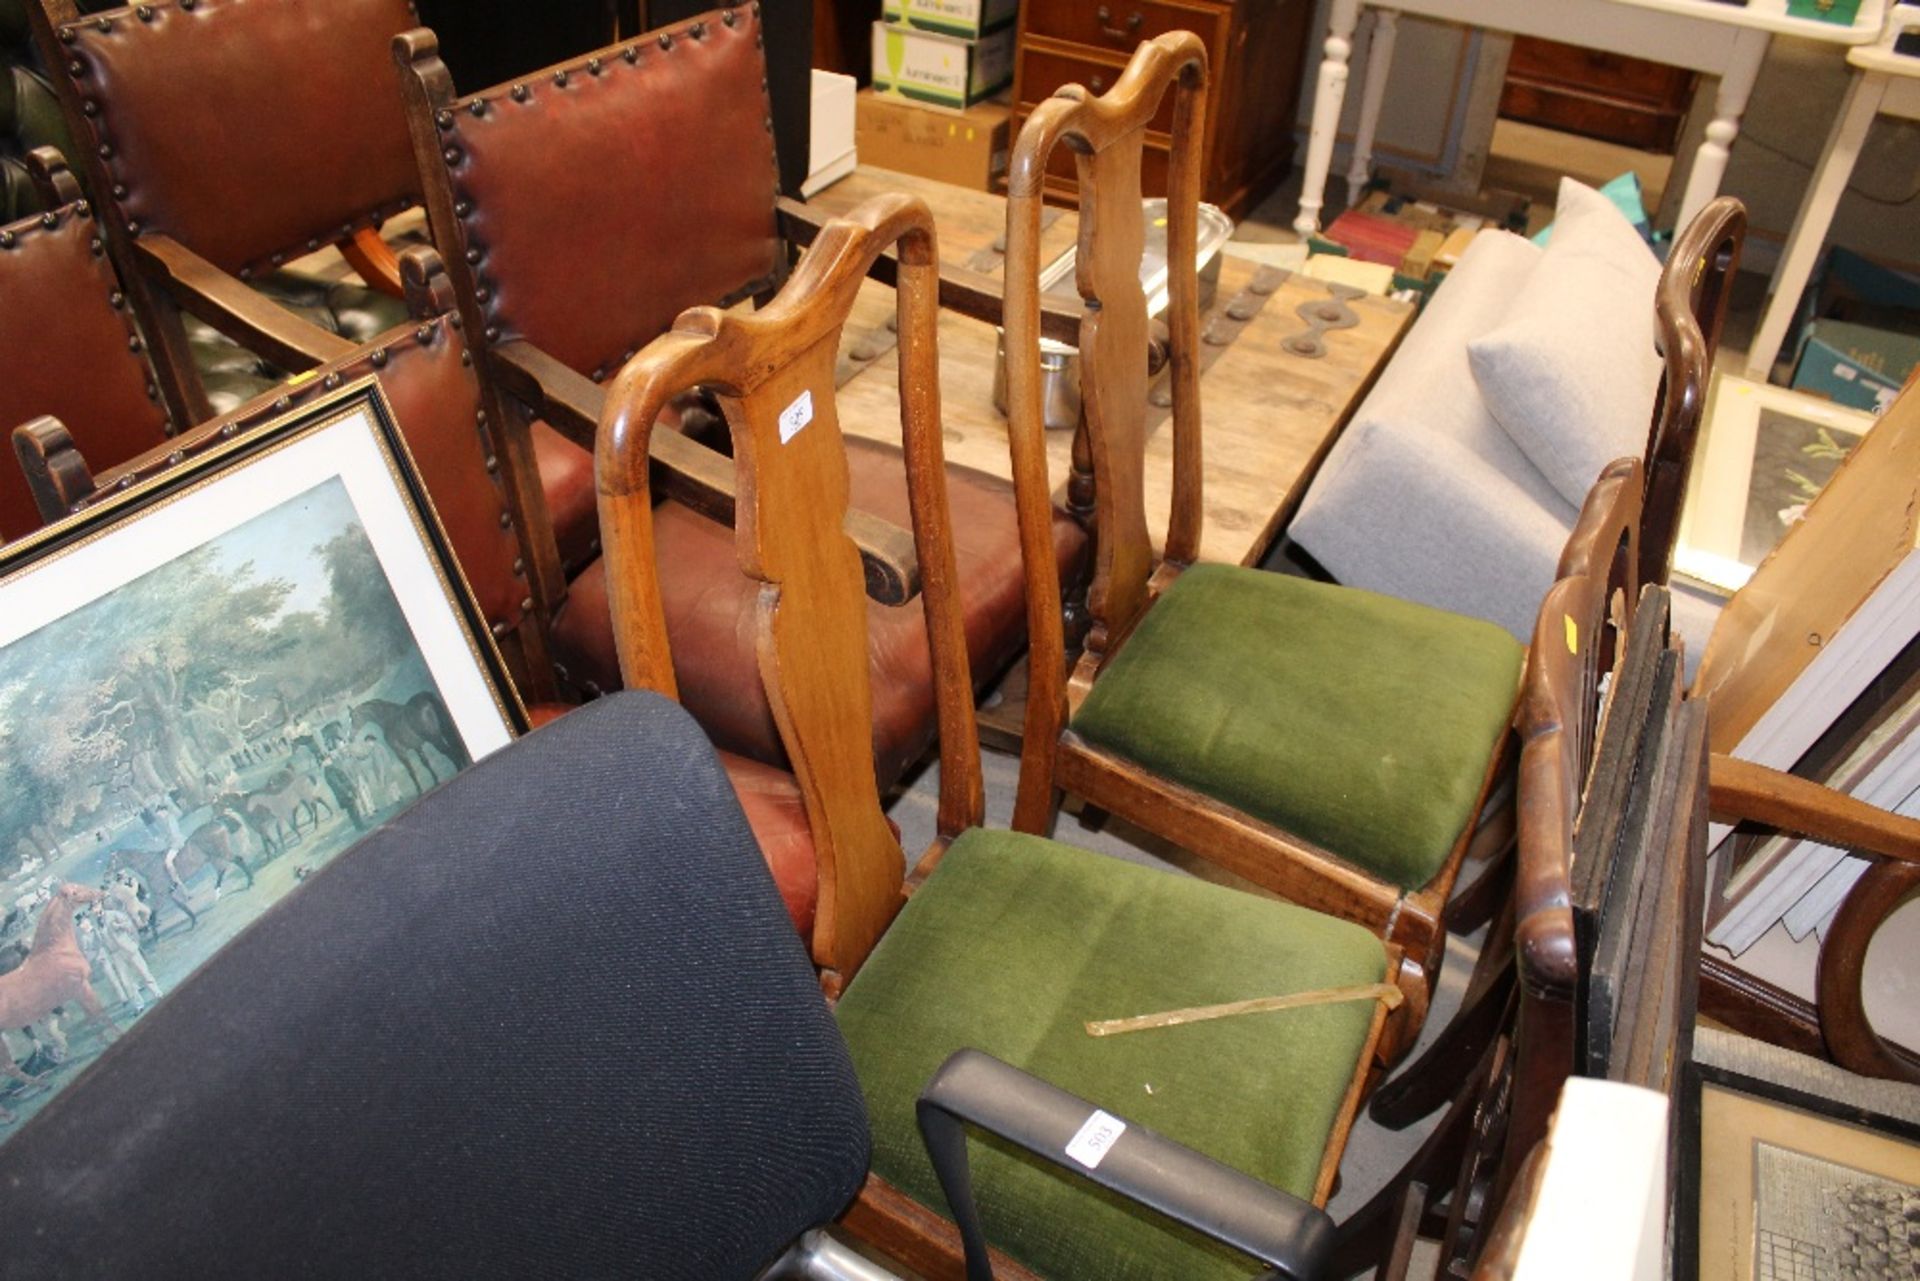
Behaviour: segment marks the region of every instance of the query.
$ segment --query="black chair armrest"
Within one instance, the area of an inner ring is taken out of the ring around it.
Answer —
[[[917,1102],[921,1134],[964,1241],[968,1281],[992,1281],[987,1245],[971,1195],[965,1127],[973,1125],[1261,1261],[1282,1278],[1318,1277],[1328,1264],[1335,1241],[1333,1221],[1323,1210],[1158,1134],[1103,1113],[1084,1100],[982,1052],[970,1049],[957,1052],[937,1071]]]

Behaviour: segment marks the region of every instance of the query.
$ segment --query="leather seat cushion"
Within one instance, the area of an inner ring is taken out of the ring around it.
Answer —
[[[721,765],[731,783],[793,923],[803,939],[810,938],[818,897],[816,854],[802,796],[794,776],[785,771],[723,751],[718,753]],[[547,703],[528,706],[529,724],[536,730],[575,710],[572,705]]]
[[[1071,725],[1087,741],[1310,842],[1390,883],[1411,891],[1431,881],[1472,817],[1492,758],[1510,724],[1525,655],[1519,643],[1494,624],[1369,592],[1236,566],[1200,565],[1185,570],[1151,608],[1098,678]]]
[[[592,562],[600,550],[592,452],[577,444],[540,419],[531,423],[531,435],[535,462],[563,566],[571,576]]]
[[[1312,1198],[1326,1149],[1366,1049],[1375,1006],[1350,1002],[1224,1019],[1130,1036],[1089,1038],[1083,1021],[1381,981],[1387,966],[1384,946],[1363,928],[1296,906],[1016,833],[975,828],[962,835],[906,905],[845,991],[835,1011],[866,1097],[873,1134],[872,1171],[939,1215],[947,1211],[916,1125],[915,1100],[939,1066],[956,1050],[971,1046],[1020,1067],[1113,1113],[1301,1197]],[[1245,1257],[1208,1245],[1150,1211],[1107,1197],[1036,1158],[977,1140],[970,1147],[974,1191],[990,1241],[1045,1278],[1245,1279],[1254,1269]]]
[[[754,639],[758,587],[740,575],[732,530],[671,501],[655,508],[655,534],[663,603],[681,698],[721,748],[781,766],[787,762],[758,672]],[[993,680],[1025,642],[1023,573],[1010,485],[972,469],[949,467],[949,495],[969,657],[977,686]],[[868,602],[876,770],[883,789],[899,779],[932,743],[936,730],[932,665],[921,606],[917,599],[897,608]],[[575,580],[556,626],[555,649],[574,682],[604,690],[618,687],[618,670],[608,620],[603,571],[595,566]],[[847,441],[853,505],[905,527],[910,519],[901,454],[893,448],[850,437]],[[1076,573],[1087,548],[1083,530],[1062,512],[1055,519],[1055,552],[1065,574]]]

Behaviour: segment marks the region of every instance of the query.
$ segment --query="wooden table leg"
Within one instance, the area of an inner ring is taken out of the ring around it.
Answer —
[[[1739,125],[1771,38],[1763,29],[1743,28],[1736,34],[1729,64],[1722,74],[1716,94],[1713,117],[1706,128],[1705,137],[1696,152],[1674,226],[1682,229],[1718,193]]]
[[[1365,56],[1365,67],[1358,122],[1347,179],[1347,199],[1350,206],[1358,202],[1371,178],[1372,152],[1387,80],[1394,54],[1399,14],[1392,9],[1376,9],[1373,16],[1373,25]]]
[[[1770,284],[1769,298],[1747,359],[1746,376],[1753,381],[1766,381],[1783,345],[1840,200],[1851,177],[1861,149],[1887,90],[1887,75],[1855,72],[1797,214]]]
[[[1361,0],[1332,0],[1322,62],[1319,67],[1299,211],[1292,226],[1304,238],[1319,229],[1319,212],[1324,204],[1325,189],[1344,100],[1352,42]]]

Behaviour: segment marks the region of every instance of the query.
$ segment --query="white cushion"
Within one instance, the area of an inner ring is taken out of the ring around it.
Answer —
[[[1605,196],[1570,179],[1562,179],[1552,236],[1537,267],[1512,300],[1503,324],[1468,341],[1469,364],[1489,412],[1567,502],[1579,506],[1606,465],[1618,457],[1644,455],[1662,366],[1654,344],[1654,301],[1661,267],[1638,233]]]
[[[1484,408],[1466,354],[1467,340],[1496,326],[1544,256],[1539,248],[1505,231],[1481,231],[1420,316],[1322,465],[1288,531],[1289,537],[1343,583],[1493,621],[1525,642],[1576,514]]]

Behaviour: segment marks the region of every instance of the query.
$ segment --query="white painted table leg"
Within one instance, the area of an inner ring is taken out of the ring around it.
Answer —
[[[1768,46],[1769,36],[1764,30],[1744,29],[1737,32],[1731,57],[1716,94],[1714,114],[1696,154],[1679,209],[1675,230],[1682,229],[1717,194],[1729,159],[1730,148],[1739,131],[1739,124]]]
[[[1367,49],[1359,117],[1347,179],[1348,204],[1356,202],[1370,180],[1372,152],[1389,70],[1393,59],[1399,14],[1390,8],[1373,11],[1373,27]]]
[[[1863,144],[1886,93],[1889,78],[1883,74],[1856,72],[1806,191],[1771,282],[1769,298],[1747,360],[1746,377],[1764,382],[1778,357],[1802,295],[1821,250],[1832,219],[1854,169]]]
[[[1361,0],[1332,0],[1322,62],[1319,66],[1299,210],[1292,226],[1303,239],[1317,230],[1344,98],[1353,35]]]

